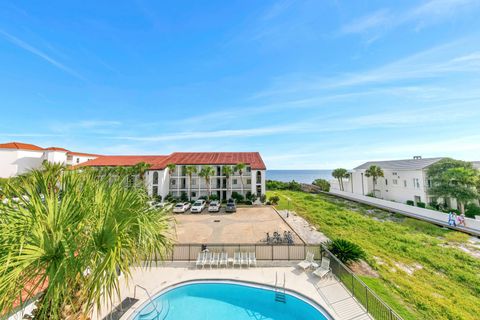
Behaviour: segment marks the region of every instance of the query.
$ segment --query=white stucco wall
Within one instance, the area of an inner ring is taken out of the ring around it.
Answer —
[[[40,151],[21,150],[13,149],[4,149],[0,151],[0,177],[6,178],[25,173],[42,165],[44,152],[40,150]]]
[[[17,150],[10,150],[6,149],[8,150],[0,150],[0,177],[3,178],[8,178],[13,176],[16,175],[18,169],[17,160],[18,156],[17,155]]]

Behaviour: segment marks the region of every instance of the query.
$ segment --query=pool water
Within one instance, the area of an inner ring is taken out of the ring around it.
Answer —
[[[232,320],[297,320],[328,319],[323,313],[308,303],[294,296],[286,294],[285,303],[275,301],[275,292],[271,290],[239,284],[227,283],[191,283],[174,288],[152,299],[160,312],[160,316],[149,303],[134,316],[133,320],[178,320],[182,319],[197,320],[223,320],[227,319]]]

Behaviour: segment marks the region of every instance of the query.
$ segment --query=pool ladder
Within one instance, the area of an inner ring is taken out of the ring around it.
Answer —
[[[285,291],[286,277],[284,272],[283,277],[283,284],[281,287],[278,280],[278,274],[276,271],[275,280],[275,301],[283,303],[286,303],[286,296]]]
[[[170,306],[167,299],[166,302],[166,306],[164,306],[164,302],[162,301],[161,307],[159,311],[158,305],[152,300],[152,299],[150,294],[147,289],[137,284],[134,287],[134,298],[136,299],[137,288],[139,288],[143,290],[147,295],[149,303],[150,304],[146,306],[147,309],[149,305],[153,306],[151,310],[148,310],[144,313],[139,314],[139,319],[146,320],[161,320],[165,319],[168,314],[170,307]],[[164,314],[162,314],[164,310],[166,310]]]

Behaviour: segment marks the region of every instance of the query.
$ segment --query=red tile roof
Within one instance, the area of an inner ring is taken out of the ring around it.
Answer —
[[[71,155],[84,156],[88,157],[91,156],[97,157],[102,156],[98,154],[84,153],[78,152],[74,152],[70,151],[66,154]]]
[[[244,163],[250,165],[252,169],[265,170],[266,167],[259,153],[257,152],[174,152],[168,158],[167,163],[172,163],[180,165],[195,164],[215,165],[226,164],[234,165],[240,163]]]
[[[178,165],[216,165],[227,164],[234,165],[241,162],[251,166],[252,169],[257,170],[265,170],[266,167],[259,153],[257,152],[177,152],[167,156],[163,155],[151,156],[100,156],[97,158],[78,165],[77,167],[88,166],[132,166],[140,162],[144,162],[150,164],[152,169],[164,169],[168,164],[172,163]]]
[[[47,147],[49,148],[45,148],[44,150],[53,151],[58,151],[69,152],[69,150],[63,148],[57,147]]]
[[[0,144],[0,149],[11,149],[26,150],[41,151],[44,149],[40,147],[32,144],[29,144],[17,142],[8,142],[10,143],[6,143]]]
[[[132,166],[141,162],[149,163],[152,167],[157,166],[169,156],[142,156],[140,155],[136,156],[114,155],[112,156],[99,156],[98,158],[90,160],[81,164],[77,165],[77,167],[88,166]]]

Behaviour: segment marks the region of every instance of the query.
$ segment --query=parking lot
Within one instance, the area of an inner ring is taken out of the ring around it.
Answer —
[[[184,214],[175,214],[177,242],[180,243],[222,243],[226,244],[231,243],[241,243],[245,244],[254,243],[265,243],[266,235],[268,231],[271,236],[275,230],[281,234],[285,231],[290,231],[294,236],[295,243],[303,243],[272,207],[259,206],[261,207],[239,207],[235,213],[224,213],[224,206],[220,213],[208,213],[206,209],[200,214],[192,214],[188,212]]]

